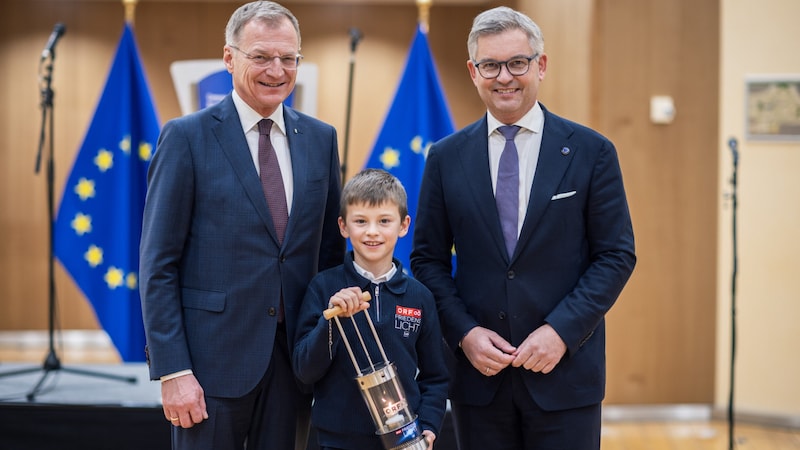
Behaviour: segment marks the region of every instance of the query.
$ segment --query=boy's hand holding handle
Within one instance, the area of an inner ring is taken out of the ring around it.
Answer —
[[[326,320],[330,320],[335,316],[337,316],[343,312],[342,308],[338,306],[334,306],[323,311],[323,316]],[[361,293],[361,299],[364,301],[370,301],[371,297],[370,292],[366,291]]]

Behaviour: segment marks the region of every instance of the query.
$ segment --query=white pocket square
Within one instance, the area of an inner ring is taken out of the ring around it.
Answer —
[[[556,194],[551,197],[551,201],[556,200],[558,200],[570,197],[576,194],[576,191],[571,191],[567,192]]]

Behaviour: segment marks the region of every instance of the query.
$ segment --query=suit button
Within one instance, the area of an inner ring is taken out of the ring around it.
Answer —
[[[270,316],[276,316],[277,314],[277,309],[274,307],[270,307],[268,310],[269,317]]]
[[[509,280],[513,280],[515,277],[515,272],[512,270],[511,270],[507,272],[507,277]]]
[[[286,258],[285,255],[281,255],[280,257],[280,261],[281,263],[285,262]]]
[[[500,311],[498,315],[498,318],[501,320],[505,320],[506,316],[506,313],[504,311]]]

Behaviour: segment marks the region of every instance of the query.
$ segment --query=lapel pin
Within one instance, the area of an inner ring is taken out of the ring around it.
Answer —
[[[565,156],[569,154],[571,150],[567,147],[562,147],[561,152],[561,154]]]

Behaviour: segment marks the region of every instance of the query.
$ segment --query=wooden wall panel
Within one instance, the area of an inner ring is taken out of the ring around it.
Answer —
[[[547,73],[540,87],[539,100],[551,111],[580,123],[588,124],[592,121],[590,95],[592,87],[592,54],[593,22],[595,11],[595,0],[521,0],[518,5],[518,9],[529,15],[541,28],[545,42],[545,52],[548,57]]]
[[[719,7],[716,0],[693,1],[617,0],[597,2],[594,72],[592,98],[592,118],[598,129],[611,138],[618,147],[633,218],[639,260],[633,277],[609,317],[608,356],[608,400],[618,403],[650,403],[713,402],[715,346],[716,248],[717,174]],[[649,121],[650,96],[672,95],[678,112],[672,125],[656,125]]]

